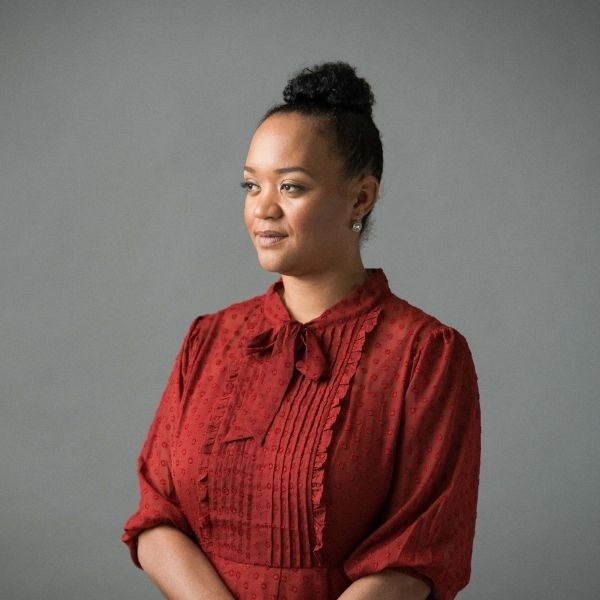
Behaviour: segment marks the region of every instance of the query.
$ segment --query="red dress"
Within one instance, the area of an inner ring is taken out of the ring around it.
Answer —
[[[200,546],[236,598],[243,600],[334,600],[356,579],[389,567],[399,569],[430,582],[435,600],[451,600],[469,580],[476,511],[480,454],[480,414],[477,378],[468,344],[462,335],[392,293],[382,269],[369,269],[369,279],[319,316],[304,325],[291,318],[278,292],[282,285],[281,276],[264,294],[196,318],[187,332],[138,459],[138,477],[141,490],[139,509],[126,521],[123,538],[137,567],[137,534],[162,522],[180,529]]]

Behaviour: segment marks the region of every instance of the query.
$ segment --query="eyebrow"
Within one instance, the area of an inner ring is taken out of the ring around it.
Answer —
[[[302,167],[298,166],[291,166],[289,167],[284,167],[277,169],[275,169],[275,173],[279,174],[283,174],[291,172],[302,172],[311,177],[312,177],[311,173],[307,170]],[[245,164],[244,170],[252,173],[256,173],[255,169],[246,165]]]

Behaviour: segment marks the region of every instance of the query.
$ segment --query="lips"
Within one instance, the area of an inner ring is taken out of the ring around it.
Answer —
[[[259,245],[264,247],[273,246],[277,244],[287,237],[287,234],[280,231],[275,231],[268,229],[263,231],[257,231],[255,235]]]
[[[258,231],[256,235],[260,236],[261,237],[286,237],[286,234],[285,234],[281,232],[270,230],[267,230],[263,231]]]

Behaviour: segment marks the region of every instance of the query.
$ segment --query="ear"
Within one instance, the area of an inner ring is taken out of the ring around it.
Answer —
[[[379,182],[375,176],[371,175],[363,175],[358,178],[355,187],[355,200],[353,206],[353,214],[357,217],[361,218],[368,214],[373,208],[378,198],[380,186]]]

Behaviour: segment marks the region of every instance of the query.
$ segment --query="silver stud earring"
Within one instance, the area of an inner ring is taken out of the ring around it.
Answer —
[[[353,231],[358,233],[359,232],[362,230],[362,222],[359,220],[353,222],[352,229]]]

